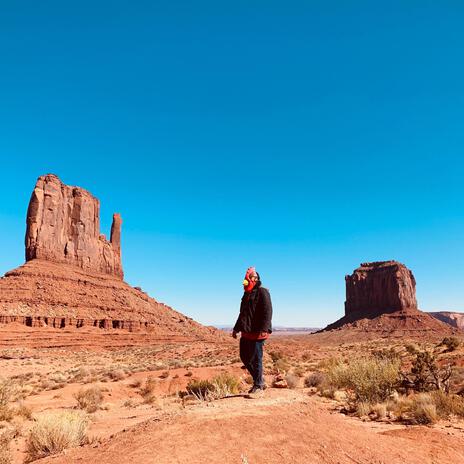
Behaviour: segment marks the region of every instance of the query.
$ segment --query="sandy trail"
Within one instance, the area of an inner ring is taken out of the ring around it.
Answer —
[[[168,413],[163,417],[147,421],[115,435],[97,445],[70,450],[64,455],[40,461],[58,464],[72,463],[125,464],[182,464],[186,463],[203,464],[240,464],[245,461],[251,464],[280,464],[284,463],[307,464],[455,464],[464,462],[464,434],[460,430],[422,427],[407,427],[383,424],[364,423],[327,410],[320,398],[310,397],[305,392],[292,390],[271,390],[261,399],[248,399],[241,397],[228,398],[212,403],[199,404],[174,413]]]

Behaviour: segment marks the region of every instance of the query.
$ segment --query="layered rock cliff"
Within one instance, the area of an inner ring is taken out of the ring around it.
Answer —
[[[337,330],[336,337],[350,339],[385,337],[421,337],[425,335],[429,337],[438,337],[455,333],[451,327],[418,309],[416,297],[416,281],[411,271],[404,265],[396,261],[385,261],[381,262],[364,263],[351,274],[345,277],[346,287],[345,316],[326,327],[323,331]]]
[[[100,232],[100,205],[98,200],[83,188],[64,185],[57,176],[50,174],[39,177],[31,196],[27,213],[27,225],[25,241],[26,251],[26,260],[39,259],[60,263],[74,265],[86,270],[100,272],[123,278],[120,238],[121,234],[121,219],[119,214],[114,214],[110,242]]]
[[[346,283],[346,291],[345,316],[353,313],[365,312],[366,315],[380,312],[384,313],[398,311],[405,309],[417,309],[416,292],[416,284],[415,279],[411,271],[404,265],[396,261],[364,263],[351,274],[345,277]]]

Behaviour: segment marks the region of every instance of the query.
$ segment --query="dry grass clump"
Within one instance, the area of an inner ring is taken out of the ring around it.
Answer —
[[[304,383],[305,387],[320,387],[324,382],[325,384],[326,377],[322,372],[313,372],[305,378]]]
[[[436,407],[434,403],[431,395],[426,393],[421,393],[413,397],[411,404],[411,416],[412,421],[418,424],[432,424],[436,422],[439,418]]]
[[[109,370],[105,375],[113,381],[118,381],[122,380],[126,378],[126,374],[124,370],[122,369],[112,369],[114,370]]]
[[[10,451],[10,447],[11,435],[7,432],[2,432],[4,433],[0,433],[0,464],[11,464],[12,462],[12,457]]]
[[[327,372],[327,378],[330,386],[339,389],[346,389],[352,393],[356,402],[364,402],[373,403],[385,401],[393,391],[398,384],[400,371],[400,361],[397,359],[373,357],[351,359],[348,363],[338,363],[331,366]]]
[[[30,431],[29,435],[26,442],[27,463],[51,455],[59,453],[70,447],[80,446],[88,442],[87,432],[88,422],[88,418],[85,413],[78,411],[65,411],[57,413],[47,413],[38,417],[35,424]]]
[[[240,392],[240,386],[241,384],[240,379],[226,372],[224,372],[209,380],[203,380],[191,379],[187,386],[187,392],[201,401],[209,401],[221,398],[232,394],[236,394]]]
[[[0,421],[10,421],[14,415],[14,412],[9,402],[14,401],[16,392],[16,387],[12,381],[8,379],[0,379]]]
[[[23,402],[19,402],[15,408],[14,409],[14,415],[16,416],[20,416],[29,421],[32,417],[32,409],[28,406],[26,406]]]
[[[158,379],[155,378],[150,376],[146,379],[145,383],[140,389],[140,395],[143,397],[144,403],[150,404],[155,402],[156,398],[155,391],[158,384]]]
[[[372,409],[371,404],[368,402],[360,401],[356,406],[356,413],[358,417],[364,417],[369,415]]]
[[[293,389],[298,387],[299,385],[299,378],[297,375],[290,373],[288,373],[285,377],[286,383],[287,381],[288,388]]]
[[[103,393],[100,387],[96,386],[92,386],[86,389],[80,389],[74,396],[77,402],[77,407],[84,410],[88,413],[93,413],[97,411],[100,407],[103,401]]]

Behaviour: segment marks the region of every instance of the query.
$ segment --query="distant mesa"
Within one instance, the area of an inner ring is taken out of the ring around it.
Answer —
[[[121,218],[119,214],[114,214],[111,230],[111,237],[109,242],[100,232],[100,201],[83,188],[64,185],[56,175],[50,174],[39,177],[31,196],[27,213],[27,225],[25,241],[26,251],[26,262],[36,258],[59,263],[64,263],[74,265],[90,271],[101,272],[123,278],[123,273],[121,261]]]
[[[452,328],[428,314],[419,310],[416,298],[416,283],[413,273],[402,263],[392,260],[366,263],[362,263],[352,274],[345,277],[346,287],[345,316],[326,327],[323,331],[355,330],[383,336],[400,336],[431,333],[441,334],[453,332]]]
[[[48,174],[39,177],[32,193],[27,212],[25,244],[26,263],[18,268],[8,272],[0,280],[0,323],[17,323],[32,327],[77,328],[86,327],[110,329],[127,329],[131,331],[148,331],[165,339],[193,338],[204,339],[218,336],[219,331],[202,325],[149,296],[138,287],[134,288],[123,281],[123,272],[121,260],[121,218],[119,214],[114,215],[109,242],[100,232],[100,205],[98,200],[83,188],[64,185],[56,175]]]
[[[410,309],[417,309],[416,292],[416,281],[411,271],[404,265],[396,261],[384,261],[382,262],[363,263],[352,274],[345,277],[346,287],[345,316],[365,314],[367,316],[374,314],[386,313]]]
[[[464,313],[457,312],[443,311],[437,312],[429,312],[429,314],[439,320],[459,329],[464,329]]]

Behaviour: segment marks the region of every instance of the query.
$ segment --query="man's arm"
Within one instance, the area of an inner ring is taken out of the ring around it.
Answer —
[[[272,333],[272,315],[273,311],[271,299],[269,291],[265,288],[261,288],[261,299],[263,319],[262,326],[264,332]]]

